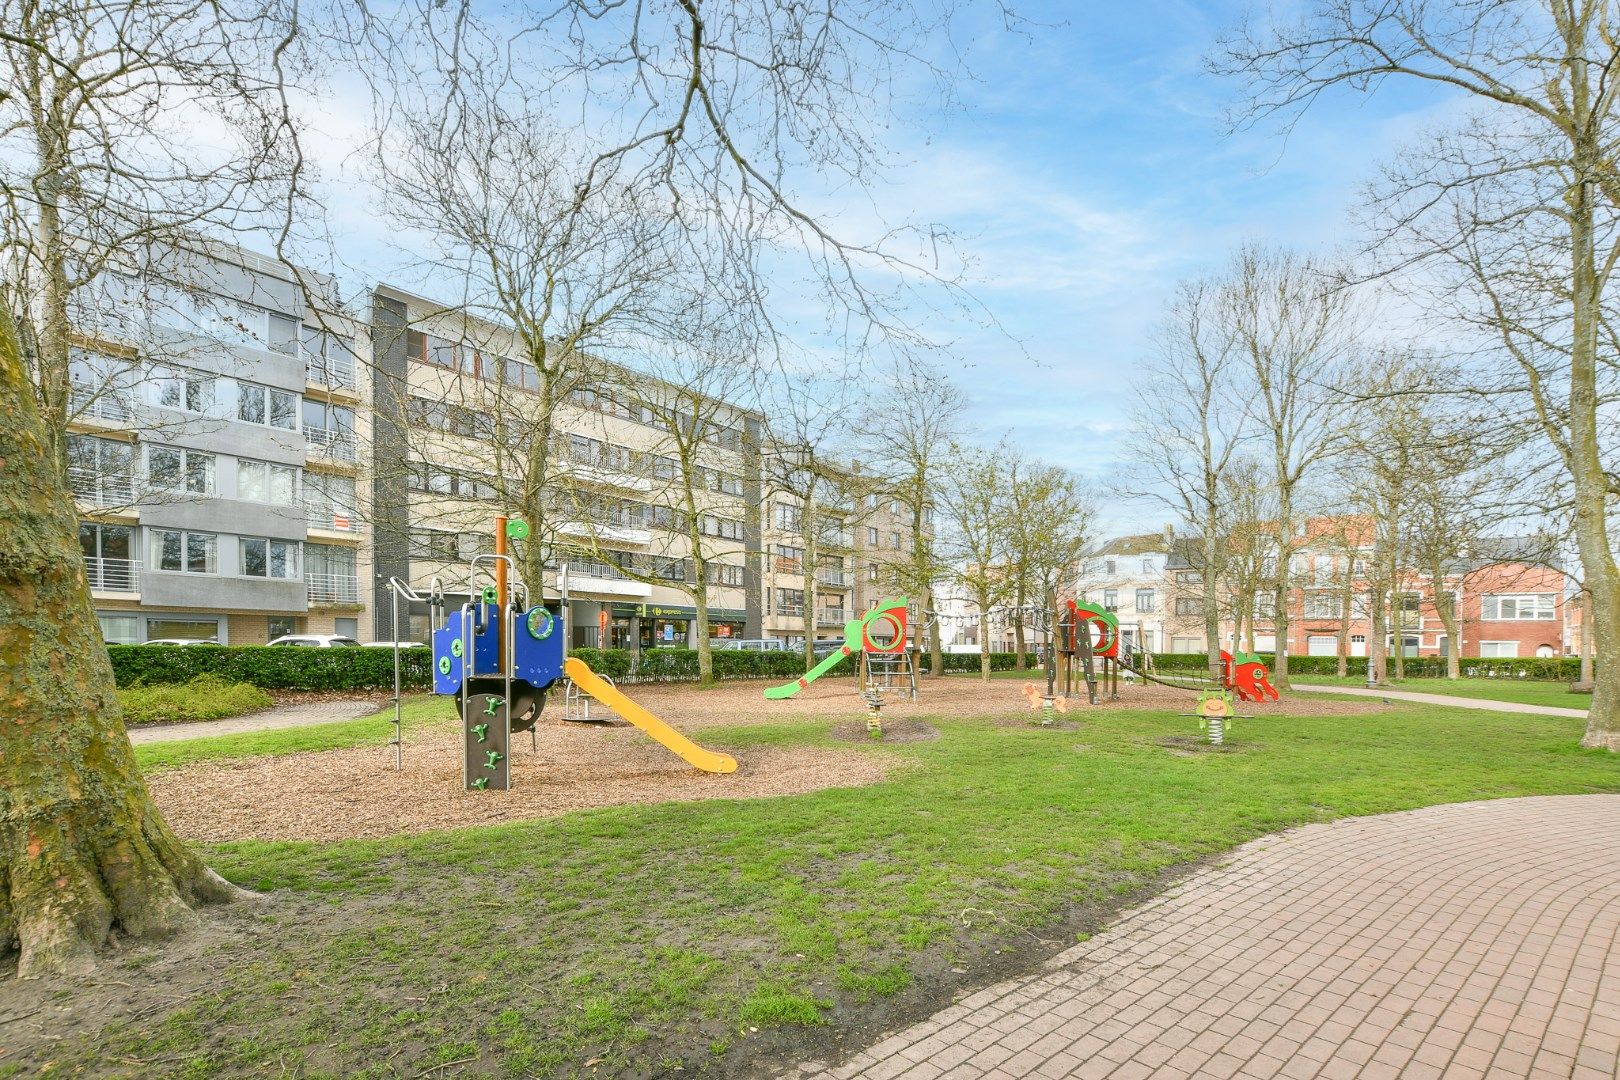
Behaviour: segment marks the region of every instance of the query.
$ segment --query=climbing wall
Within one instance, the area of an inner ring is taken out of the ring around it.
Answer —
[[[463,702],[462,715],[464,734],[464,777],[467,790],[508,790],[510,786],[510,765],[509,761],[510,723],[507,704],[501,695],[501,687],[497,683],[492,692],[470,690]]]

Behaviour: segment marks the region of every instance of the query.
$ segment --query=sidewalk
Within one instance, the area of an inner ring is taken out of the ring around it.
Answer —
[[[1613,1080],[1620,1068],[1620,862],[1613,847],[1620,832],[1620,795],[1591,795],[1479,801],[1306,826],[1260,839],[1124,916],[1110,929],[1052,959],[1043,971],[987,988],[840,1064],[804,1063],[791,1076],[824,1080],[1091,1078],[1357,1077],[1384,1080],[1503,1077]]]
[[[278,707],[255,713],[213,721],[134,726],[128,729],[130,741],[134,744],[174,741],[316,725],[352,719],[376,712],[379,706],[368,700],[336,700]]]
[[[1315,693],[1326,693],[1414,702],[1490,711],[1535,714],[1585,719],[1588,715],[1586,710],[1553,706],[1547,706],[1441,694],[1330,685],[1315,685],[1292,683],[1288,692],[1301,691]]]

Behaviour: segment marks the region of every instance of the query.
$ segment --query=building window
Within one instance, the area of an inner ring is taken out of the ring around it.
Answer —
[[[1505,621],[1553,620],[1556,615],[1556,593],[1510,595],[1496,594],[1483,596],[1482,615],[1483,620]]]
[[[138,581],[138,569],[135,559],[135,530],[128,526],[80,522],[79,535],[89,583],[92,588],[113,591],[135,591]]]
[[[292,431],[297,429],[299,395],[250,383],[237,383],[237,419],[244,422]]]
[[[155,381],[156,403],[161,406],[196,413],[206,412],[215,402],[215,376],[178,368],[161,368]]]
[[[198,617],[172,617],[168,618],[148,618],[146,624],[146,640],[172,640],[197,641],[221,643],[221,620]]]
[[[798,531],[801,524],[801,515],[800,508],[778,502],[775,506],[775,527],[782,531]]]
[[[1172,637],[1171,642],[1171,652],[1176,653],[1189,653],[1204,652],[1203,639],[1194,637]]]
[[[879,566],[875,561],[868,563],[868,582],[875,584],[879,581]]]
[[[1516,658],[1518,654],[1519,643],[1515,641],[1480,641],[1480,657],[1485,658]]]
[[[1111,611],[1116,610],[1118,606],[1119,593],[1117,589],[1110,588],[1103,590],[1103,604],[1105,609]]]
[[[213,454],[173,447],[155,446],[148,451],[148,473],[151,483],[156,487],[175,492],[186,492],[198,494],[212,494],[215,489],[215,458]]]
[[[241,576],[289,580],[299,578],[299,542],[253,538],[241,538],[240,542]]]
[[[889,534],[889,545],[892,550],[901,550],[901,542],[900,533],[892,530]]]
[[[869,547],[877,547],[879,544],[879,530],[874,527],[868,527],[866,531],[867,533],[867,543]]]
[[[745,569],[742,565],[720,562],[708,562],[705,566],[709,584],[721,586],[742,587],[745,583]]]
[[[161,529],[154,529],[150,533],[153,569],[165,571],[212,574],[217,573],[217,537],[213,534]]]
[[[1304,609],[1304,616],[1308,619],[1333,619],[1337,613],[1337,598],[1331,593],[1310,593],[1305,596]]]
[[[295,617],[289,616],[268,616],[267,621],[267,641],[273,641],[280,637],[297,633],[297,621]]]
[[[1150,574],[1154,573],[1154,563],[1152,557],[1145,557],[1141,559],[1140,568],[1141,573],[1146,574]]]
[[[702,530],[704,534],[720,538],[740,541],[743,537],[743,521],[709,515],[704,515],[702,519]]]
[[[111,613],[97,613],[97,619],[104,641],[110,644],[133,644],[140,642],[139,617],[133,614]]]
[[[1155,609],[1156,594],[1154,589],[1136,589],[1135,594],[1135,610],[1139,613],[1152,613]]]
[[[1202,616],[1204,612],[1204,600],[1200,597],[1178,597],[1175,601],[1175,614],[1179,616]]]
[[[237,495],[239,499],[281,506],[293,506],[297,498],[297,485],[299,470],[295,467],[276,465],[255,461],[239,460],[237,474]]]

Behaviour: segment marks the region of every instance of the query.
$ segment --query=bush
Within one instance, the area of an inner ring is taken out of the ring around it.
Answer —
[[[119,692],[126,724],[212,720],[239,715],[271,707],[275,703],[264,690],[245,683],[233,682],[212,674],[202,674],[180,684],[130,687]]]
[[[1463,657],[1460,663],[1462,676],[1486,677],[1488,672],[1494,672],[1496,677],[1572,681],[1579,677],[1579,659],[1574,657],[1487,659]],[[1290,675],[1338,675],[1338,661],[1336,656],[1291,655],[1288,660]],[[1154,653],[1155,667],[1161,671],[1203,671],[1207,663],[1205,653],[1186,654]],[[1405,657],[1404,664],[1405,676],[1411,678],[1444,678],[1446,674],[1446,659],[1438,656]],[[1351,657],[1346,660],[1348,676],[1365,678],[1367,658]],[[1261,654],[1261,658],[1270,666],[1272,654]],[[1392,661],[1385,676],[1393,676],[1394,667]]]
[[[214,675],[230,682],[246,683],[259,688],[322,691],[393,689],[393,650],[378,648],[321,648],[196,645],[192,646],[114,645],[107,648],[119,687],[184,683],[202,675]],[[401,650],[401,681],[405,689],[424,690],[431,686],[431,651],[425,647]]]

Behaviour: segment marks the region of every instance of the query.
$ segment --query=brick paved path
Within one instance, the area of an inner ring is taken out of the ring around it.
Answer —
[[[991,986],[831,1070],[817,1063],[801,1066],[797,1075],[823,1077],[1266,1077],[1551,1077],[1612,1080],[1620,1073],[1620,795],[1482,801],[1305,827],[1245,845],[1223,866],[1207,870],[1127,915],[1107,931],[1053,959],[1043,973]]]
[[[379,705],[368,701],[347,699],[314,702],[276,707],[258,712],[214,721],[132,726],[128,732],[132,744],[172,741],[315,725],[352,719],[377,712]],[[391,723],[392,711],[386,719]]]

